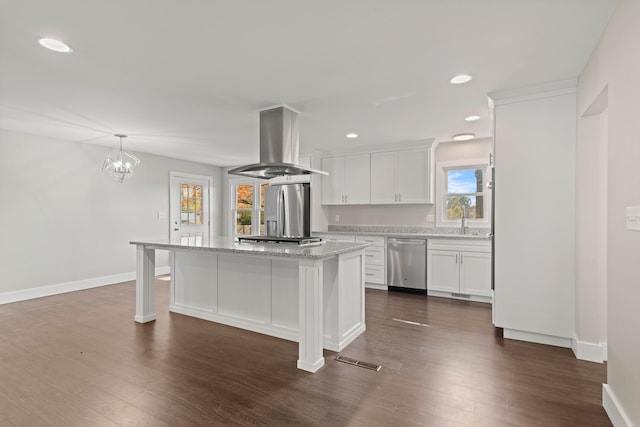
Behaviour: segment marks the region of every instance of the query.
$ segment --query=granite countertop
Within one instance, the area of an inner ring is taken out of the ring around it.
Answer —
[[[367,243],[361,242],[355,243],[333,242],[324,242],[318,245],[301,247],[293,244],[253,243],[239,243],[232,238],[224,237],[213,237],[201,244],[186,244],[182,243],[178,240],[133,240],[129,243],[136,245],[143,245],[157,249],[185,249],[197,251],[210,251],[251,255],[285,257],[292,258],[315,259],[322,259],[362,249],[370,245]]]
[[[489,229],[484,228],[474,229],[469,229],[466,234],[461,234],[459,228],[434,228],[414,227],[392,226],[376,226],[346,225],[344,226],[330,226],[329,231],[314,231],[312,234],[321,236],[323,234],[365,235],[389,237],[454,239],[463,240],[493,240]]]

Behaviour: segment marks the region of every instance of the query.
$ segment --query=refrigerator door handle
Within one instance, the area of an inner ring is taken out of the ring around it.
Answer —
[[[288,225],[286,222],[287,218],[286,212],[289,212],[288,199],[285,194],[284,187],[282,187],[278,193],[278,197],[280,205],[280,209],[278,211],[278,216],[280,217],[280,221],[279,221],[282,225],[281,229],[280,236],[285,236]]]
[[[276,206],[276,210],[275,214],[276,218],[276,235],[278,236],[282,236],[282,211],[283,213],[282,206],[282,199],[281,201],[282,190],[279,188],[276,194],[275,200]]]

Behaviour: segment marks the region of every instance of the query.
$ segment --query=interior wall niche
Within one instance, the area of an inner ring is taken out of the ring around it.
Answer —
[[[608,109],[608,86],[605,86],[600,92],[578,120],[578,134],[576,150],[576,342],[574,350],[578,358],[599,362],[607,360],[607,214],[608,198],[607,184]]]

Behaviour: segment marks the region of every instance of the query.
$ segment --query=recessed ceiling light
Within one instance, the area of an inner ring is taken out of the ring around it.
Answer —
[[[42,38],[38,40],[40,45],[48,49],[58,52],[64,53],[68,53],[72,52],[72,48],[63,42],[55,39],[49,38]]]
[[[351,133],[346,134],[346,137],[352,139],[357,138],[358,136],[358,134],[353,132],[349,132]]]
[[[454,141],[463,141],[473,139],[475,136],[475,134],[471,133],[463,133],[461,134],[457,134],[452,137]]]
[[[480,116],[476,115],[470,115],[465,118],[466,121],[475,121],[480,119]]]
[[[472,80],[472,76],[465,74],[461,74],[459,75],[454,76],[456,77],[451,78],[450,83],[453,84],[461,84],[466,83]]]

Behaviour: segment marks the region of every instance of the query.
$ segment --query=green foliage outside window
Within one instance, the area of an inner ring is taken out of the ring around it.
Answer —
[[[237,224],[242,225],[251,225],[252,223],[252,216],[250,212],[240,212],[237,219]]]

